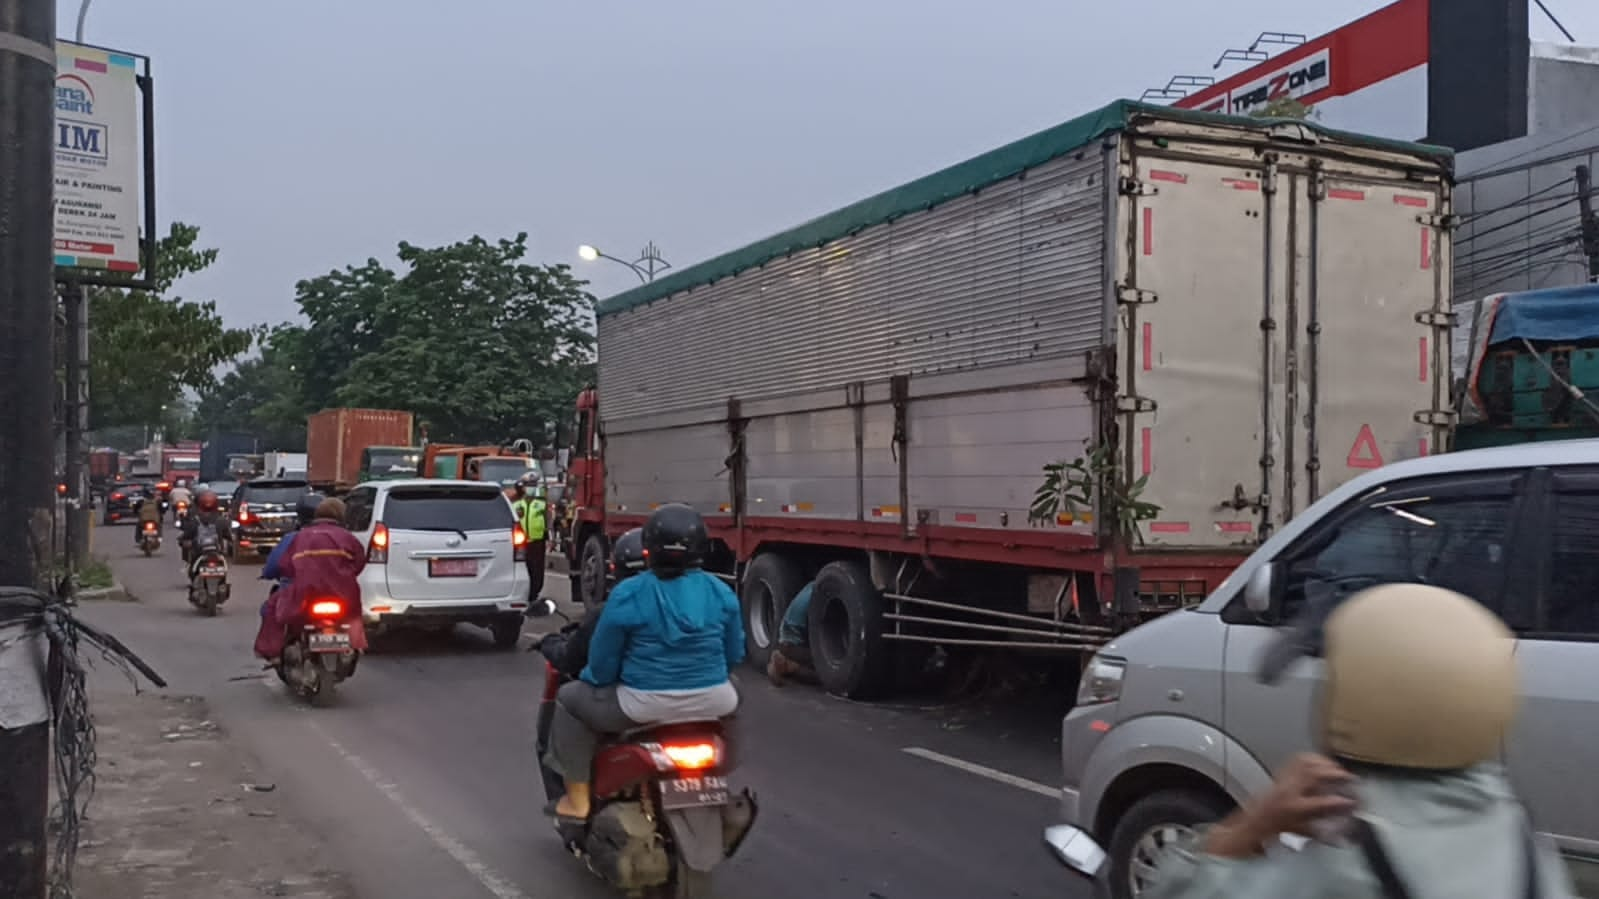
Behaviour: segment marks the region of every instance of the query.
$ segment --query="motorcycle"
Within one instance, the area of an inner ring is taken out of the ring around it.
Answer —
[[[185,501],[179,501],[175,504],[174,521],[175,526],[181,529],[182,526],[189,513],[189,503]]]
[[[723,722],[710,720],[645,726],[603,740],[594,759],[591,814],[581,825],[560,825],[560,834],[569,852],[584,861],[592,873],[628,895],[643,895],[666,899],[710,899],[712,870],[737,852],[754,823],[758,809],[755,795],[747,789],[733,793],[727,777],[733,766]],[[545,764],[558,689],[569,679],[546,660],[546,677],[537,723],[537,748],[545,793],[552,802],[565,793],[563,780]],[[533,618],[559,613],[552,600],[545,600],[532,607]]]
[[[150,557],[155,551],[159,550],[161,543],[160,527],[158,522],[145,520],[140,523],[141,531],[139,546],[146,557]]]
[[[215,524],[200,524],[196,535],[193,556],[188,569],[189,578],[188,601],[207,616],[216,616],[219,606],[229,598],[232,586],[228,583],[229,563],[221,548],[221,543]]]
[[[306,607],[306,622],[298,628],[285,645],[276,669],[279,678],[299,696],[312,704],[324,704],[332,699],[337,684],[353,675],[360,653],[353,648],[349,620],[351,611],[343,600],[335,597],[322,597],[311,600]]]

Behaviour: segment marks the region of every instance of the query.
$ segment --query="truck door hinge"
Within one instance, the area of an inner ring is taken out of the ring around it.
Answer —
[[[1451,230],[1457,227],[1459,223],[1458,216],[1453,214],[1425,213],[1416,216],[1416,220],[1423,225],[1444,230]]]
[[[1158,302],[1158,294],[1153,291],[1135,287],[1122,282],[1117,282],[1116,289],[1118,302],[1125,305],[1131,305],[1152,304]]]
[[[1423,410],[1413,413],[1413,419],[1416,423],[1432,427],[1453,427],[1458,418],[1458,413],[1452,410]]]
[[[1271,195],[1277,193],[1277,172],[1275,164],[1268,164],[1262,172],[1261,183],[1261,192],[1265,195]]]
[[[1414,319],[1417,323],[1436,329],[1445,329],[1453,327],[1458,321],[1458,314],[1450,311],[1424,310],[1415,314]]]
[[[1149,398],[1133,395],[1118,395],[1116,399],[1117,413],[1144,413],[1156,411],[1156,402]]]
[[[1153,196],[1158,194],[1158,188],[1145,184],[1134,177],[1124,176],[1119,179],[1118,190],[1121,195],[1132,196]]]

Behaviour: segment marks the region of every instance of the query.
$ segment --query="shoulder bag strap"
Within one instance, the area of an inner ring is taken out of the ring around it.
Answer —
[[[1411,899],[1411,894],[1399,877],[1370,820],[1362,816],[1355,816],[1352,834],[1355,843],[1381,887],[1384,899]]]

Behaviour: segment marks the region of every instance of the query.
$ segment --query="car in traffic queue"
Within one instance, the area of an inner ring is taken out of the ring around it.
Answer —
[[[1599,439],[1554,441],[1446,453],[1397,462],[1355,478],[1318,500],[1266,541],[1199,605],[1151,621],[1102,646],[1082,673],[1076,705],[1062,723],[1062,823],[1045,829],[1044,842],[1066,866],[1093,879],[1114,899],[1138,899],[1166,851],[1270,786],[1273,771],[1295,755],[1318,745],[1311,727],[1325,664],[1319,659],[1299,658],[1270,686],[1262,678],[1262,658],[1284,624],[1308,607],[1322,608],[1378,583],[1426,583],[1468,595],[1499,616],[1516,636],[1522,705],[1505,746],[1503,762],[1534,823],[1560,848],[1583,895],[1599,895],[1599,779],[1591,776],[1589,760],[1599,733],[1599,696],[1589,675],[1599,662]]]
[[[192,491],[196,496],[202,492],[208,490],[214,493],[217,497],[220,507],[225,510],[231,509],[235,494],[241,485],[240,482],[228,480],[208,482],[196,486]]]
[[[266,557],[296,525],[296,502],[312,490],[310,484],[303,479],[257,478],[240,485],[232,496],[229,512],[233,537],[233,561],[238,562],[250,556]]]
[[[368,547],[368,562],[360,578],[365,625],[374,639],[399,628],[445,629],[465,622],[491,630],[496,647],[509,650],[517,645],[528,604],[529,582],[524,568],[528,540],[499,484],[477,481],[428,479],[408,479],[360,483],[346,496],[348,529]]]
[[[158,494],[154,482],[128,481],[118,484],[107,493],[103,506],[102,517],[103,523],[108,525],[126,521],[137,520],[137,508],[139,501]]]

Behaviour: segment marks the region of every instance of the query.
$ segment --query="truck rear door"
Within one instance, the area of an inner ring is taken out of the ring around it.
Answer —
[[[1439,179],[1417,180],[1389,160],[1367,161],[1310,147],[1303,153],[1266,154],[1214,145],[1181,146],[1175,140],[1123,150],[1118,346],[1123,462],[1134,477],[1151,476],[1141,498],[1161,509],[1141,530],[1150,546],[1212,548],[1258,542],[1320,496],[1367,469],[1434,450],[1437,440],[1429,415],[1446,402],[1441,387],[1448,346],[1440,311],[1447,309],[1447,241],[1437,224],[1448,209],[1447,189]]]

